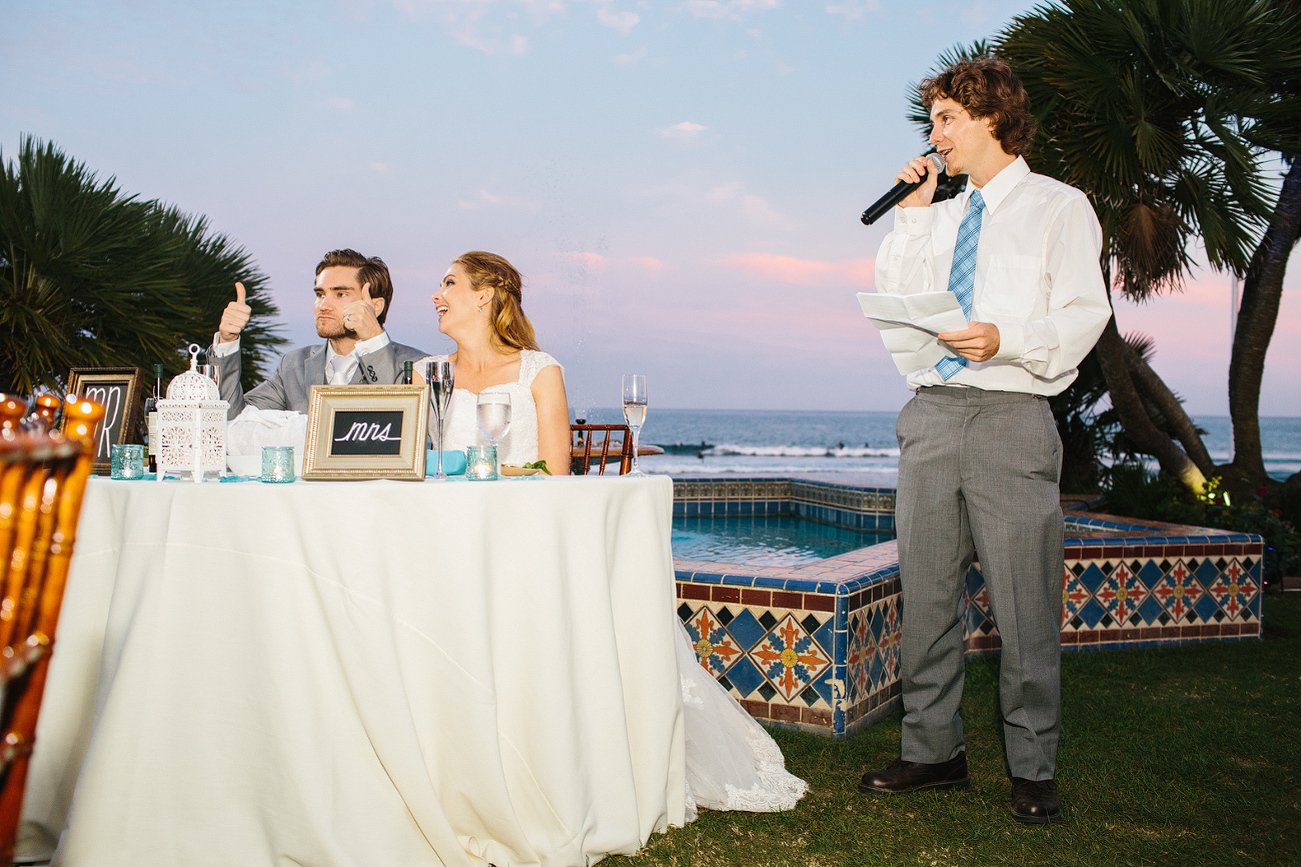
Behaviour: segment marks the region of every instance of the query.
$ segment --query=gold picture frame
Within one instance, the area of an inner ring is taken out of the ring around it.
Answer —
[[[118,368],[71,368],[68,378],[68,394],[94,401],[105,407],[105,418],[96,425],[94,440],[95,451],[92,472],[106,475],[111,469],[111,447],[116,444],[142,443],[144,414],[143,387],[145,374],[142,368],[122,367]]]
[[[428,421],[427,387],[423,385],[346,385],[338,386],[314,385],[311,390],[302,478],[309,481],[390,479],[419,481],[425,478],[426,441]]]

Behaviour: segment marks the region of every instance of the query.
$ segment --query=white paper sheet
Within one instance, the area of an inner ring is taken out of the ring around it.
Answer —
[[[865,315],[880,332],[884,343],[899,371],[905,375],[934,366],[943,358],[954,353],[935,338],[938,333],[965,329],[968,323],[955,294],[946,291],[904,295],[893,295],[877,293],[858,293],[857,297]]]

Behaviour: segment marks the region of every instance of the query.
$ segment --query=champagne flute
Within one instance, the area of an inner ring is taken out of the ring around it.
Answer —
[[[437,432],[437,472],[433,478],[437,481],[444,481],[449,477],[444,473],[442,458],[444,426],[454,386],[454,364],[448,359],[430,361],[426,363],[425,378],[430,390],[430,403],[435,416]]]
[[[477,402],[477,420],[479,429],[495,450],[499,442],[508,432],[511,422],[511,401],[509,393],[493,393],[485,392],[479,394]]]
[[[623,397],[623,410],[625,421],[632,432],[633,443],[632,454],[632,469],[628,475],[637,476],[644,476],[638,465],[638,447],[640,431],[645,419],[647,408],[647,388],[645,375],[637,374],[629,374],[622,377]]]

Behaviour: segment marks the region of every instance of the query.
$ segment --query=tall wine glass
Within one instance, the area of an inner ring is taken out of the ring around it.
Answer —
[[[511,399],[508,393],[483,392],[478,395],[477,406],[477,420],[479,429],[483,435],[495,449],[508,431],[511,423]]]
[[[454,386],[454,364],[448,359],[430,361],[426,363],[425,378],[430,390],[430,403],[435,416],[437,432],[437,472],[433,478],[437,481],[445,481],[448,477],[443,470],[442,454],[444,426]]]
[[[629,475],[638,476],[647,475],[640,471],[638,464],[638,448],[640,431],[645,419],[647,408],[647,388],[645,375],[637,374],[629,374],[622,377],[623,397],[623,410],[625,421],[632,432],[633,443],[632,454],[632,469]]]

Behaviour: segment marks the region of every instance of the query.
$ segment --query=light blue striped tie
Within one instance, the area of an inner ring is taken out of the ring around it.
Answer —
[[[960,225],[957,237],[948,288],[957,298],[966,317],[970,322],[977,257],[977,251],[984,205],[981,193],[977,190],[970,196],[968,209]],[[949,356],[942,359],[935,368],[946,381],[967,365],[967,358]]]

